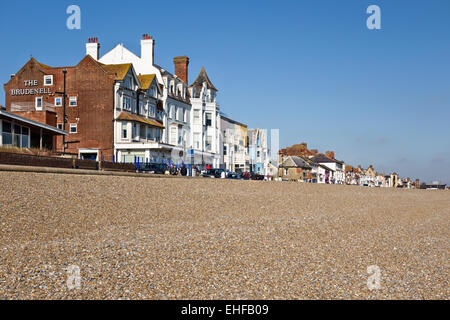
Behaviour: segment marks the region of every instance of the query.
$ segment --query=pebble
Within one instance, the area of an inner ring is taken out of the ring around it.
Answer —
[[[292,183],[247,181],[232,181],[217,179],[144,179],[132,177],[62,175],[29,173],[0,172],[0,179],[8,189],[0,201],[0,298],[12,299],[251,299],[450,299],[449,273],[450,193],[446,191],[438,192]],[[381,289],[369,290],[367,267],[377,265],[381,272]],[[80,285],[69,288],[68,283],[78,277],[72,266],[79,267]]]

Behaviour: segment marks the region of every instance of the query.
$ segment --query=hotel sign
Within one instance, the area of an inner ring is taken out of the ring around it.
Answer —
[[[51,88],[27,88],[23,89],[11,89],[11,94],[12,96],[33,95],[38,95],[50,94],[52,93],[50,89]],[[38,80],[24,80],[24,83],[25,87],[37,87],[38,85]]]

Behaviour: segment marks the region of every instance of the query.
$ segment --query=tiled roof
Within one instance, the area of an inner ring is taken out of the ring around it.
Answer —
[[[321,154],[317,156],[313,158],[312,157],[312,161],[316,163],[338,163],[343,164],[343,162],[335,159],[332,159],[322,154]]]
[[[39,62],[38,63],[41,67],[50,69],[54,67],[51,67],[47,65],[43,64]]]
[[[203,86],[203,83],[206,82],[209,89],[214,89],[212,90],[218,91],[212,83],[209,78],[204,67],[203,66],[199,74],[195,80],[192,84],[191,87],[196,86]]]
[[[145,118],[137,115],[131,114],[125,112],[121,112],[117,118],[117,120],[133,121],[138,122],[152,126],[164,129],[165,128],[163,124],[156,120]]]
[[[294,167],[301,168],[310,169],[312,168],[308,162],[304,159],[300,157],[294,156],[289,156],[286,160],[285,159],[281,165],[281,167]]]
[[[145,90],[147,90],[148,89],[155,78],[156,75],[154,74],[148,74],[146,75],[139,75],[138,78],[141,84],[141,88]]]
[[[116,76],[116,80],[123,80],[127,74],[132,65],[131,63],[125,64],[112,64],[108,65],[102,64],[100,62],[100,64],[108,73],[115,74]]]

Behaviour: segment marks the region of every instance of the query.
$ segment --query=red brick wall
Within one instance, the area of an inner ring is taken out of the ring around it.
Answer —
[[[22,117],[36,121],[41,123],[48,124],[52,126],[56,127],[57,119],[57,115],[55,112],[47,111],[34,111],[30,112],[14,112],[14,114],[16,114]]]
[[[189,58],[184,56],[182,57],[175,57],[174,59],[175,71],[175,75],[177,75],[180,79],[186,83],[188,83],[188,72]]]
[[[67,67],[66,90],[67,96],[66,105],[66,112],[67,116],[66,131],[70,131],[70,123],[77,123],[77,134],[71,134],[66,137],[66,141],[81,141],[76,144],[69,144],[65,152],[78,153],[78,148],[101,149],[106,162],[112,160],[114,132],[113,122],[114,106],[114,77],[106,74],[104,70],[88,55],[75,67]],[[34,103],[37,96],[42,96],[44,102],[54,106],[54,97],[62,96],[54,93],[63,91],[63,68],[48,68],[39,64],[36,60],[32,59],[5,85],[6,106],[7,110],[11,111],[11,104],[15,102],[23,102]],[[11,89],[25,89],[24,80],[38,80],[38,86],[29,88],[45,88],[51,90],[51,94],[15,96],[11,96]],[[63,107],[56,107],[56,118],[44,113],[36,115],[40,112],[33,112],[24,116],[55,126],[59,123],[63,124]],[[43,83],[45,75],[54,75],[54,85],[45,87]],[[77,96],[77,107],[69,107],[69,96]],[[62,151],[62,137],[57,137],[57,151]]]

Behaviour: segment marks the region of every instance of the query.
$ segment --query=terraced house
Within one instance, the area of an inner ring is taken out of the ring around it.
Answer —
[[[162,143],[164,143],[164,152],[160,154],[164,156],[164,158],[176,163],[180,163],[184,161],[188,150],[192,148],[192,137],[190,128],[191,110],[192,109],[188,87],[188,69],[189,59],[186,57],[178,57],[174,59],[175,69],[175,75],[162,68],[154,63],[155,55],[155,40],[151,37],[144,34],[141,41],[141,55],[139,56],[130,51],[121,44],[117,45],[99,59],[99,46],[86,45],[87,53],[100,62],[106,64],[132,64],[136,72],[138,77],[150,78],[154,76],[155,81],[161,93],[159,97],[160,101],[161,119],[164,127],[162,133]]]
[[[56,151],[70,153],[86,159],[132,162],[139,156],[141,161],[159,156],[166,151],[164,145],[160,144],[164,126],[161,121],[161,107],[157,105],[161,92],[159,86],[154,79],[144,77],[140,79],[136,74],[132,64],[109,65],[100,63],[87,54],[75,67],[52,67],[43,64],[32,58],[4,85],[6,93],[6,107],[9,112],[70,132],[63,145],[62,137],[57,138]],[[90,39],[88,49],[99,46],[96,39]],[[64,121],[64,109],[66,109],[66,121]]]

